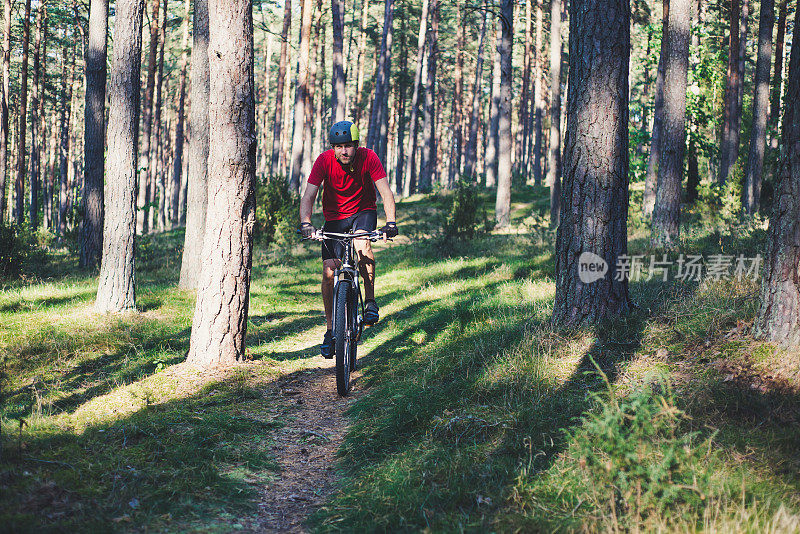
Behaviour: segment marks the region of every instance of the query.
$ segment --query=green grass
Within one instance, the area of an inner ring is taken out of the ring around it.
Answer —
[[[662,282],[644,280],[630,284],[636,311],[596,328],[562,331],[549,324],[554,294],[554,233],[548,229],[547,189],[529,187],[512,195],[512,228],[463,242],[442,237],[444,196],[412,197],[397,205],[401,236],[390,246],[377,245],[381,323],[365,331],[362,386],[368,390],[349,410],[351,427],[339,455],[340,489],[309,523],[318,531],[517,531],[626,530],[791,532],[799,530],[800,496],[800,396],[794,356],[751,340],[746,333],[758,306],[759,284],[751,281]],[[277,376],[306,366],[322,333],[319,262],[315,246],[255,251],[246,363],[224,376],[184,378],[180,364],[187,349],[194,297],[175,288],[182,235],[179,231],[145,241],[137,280],[140,314],[104,319],[91,313],[96,280],[62,266],[10,286],[0,297],[0,341],[10,377],[1,419],[5,433],[0,491],[2,523],[18,529],[228,531],[253,513],[253,496],[274,474],[275,465],[268,452],[272,433],[292,416],[292,409],[271,394]],[[723,226],[707,210],[690,211],[680,253],[754,255],[761,250],[765,231],[755,223]],[[630,227],[629,253],[650,256],[647,226],[638,221]],[[482,193],[483,207],[492,214],[494,198]],[[642,412],[650,415],[633,428],[627,422]],[[779,378],[758,382],[766,373]]]

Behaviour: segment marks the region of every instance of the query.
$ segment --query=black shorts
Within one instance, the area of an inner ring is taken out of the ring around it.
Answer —
[[[375,230],[377,226],[377,210],[365,210],[345,219],[330,221],[326,221],[323,227],[324,232],[345,233],[351,230],[356,231],[358,230],[370,232]],[[340,258],[344,253],[344,246],[340,241],[324,240],[322,243],[322,257],[323,261],[329,259]]]

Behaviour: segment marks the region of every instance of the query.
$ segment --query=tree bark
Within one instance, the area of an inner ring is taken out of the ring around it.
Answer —
[[[396,118],[397,116],[397,134],[395,140],[396,145],[395,152],[397,154],[395,170],[395,191],[398,196],[402,194],[404,181],[403,174],[405,167],[404,139],[406,122],[405,119],[405,106],[407,87],[407,76],[403,69],[399,79]],[[400,64],[405,70],[408,60],[408,48],[406,35],[407,17],[401,17],[400,44]]]
[[[17,225],[22,226],[25,216],[24,210],[26,167],[25,161],[26,153],[27,102],[28,94],[28,74],[30,27],[31,0],[26,0],[23,23],[21,77],[19,99],[17,138],[16,178],[14,190],[15,195],[14,218]]]
[[[102,259],[95,309],[99,313],[135,311],[134,246],[136,223],[136,193],[138,130],[140,95],[140,71],[141,63],[143,0],[118,0],[116,6],[113,55],[111,69],[109,122],[108,127],[108,173]]]
[[[432,0],[430,6],[431,28],[428,33],[427,56],[427,73],[423,84],[424,88],[423,121],[418,188],[420,192],[427,193],[432,190],[436,168],[437,152],[435,123],[436,111],[436,78],[438,46],[439,10],[439,0]]]
[[[449,165],[446,180],[443,180],[443,186],[448,189],[458,180],[461,170],[461,163],[463,152],[463,74],[465,35],[465,23],[462,5],[458,3],[456,17],[457,22],[456,39],[456,61],[454,75],[454,89],[451,114],[452,126],[452,136]]]
[[[743,209],[748,216],[758,212],[760,202],[761,182],[766,144],[766,133],[769,105],[769,83],[772,54],[772,32],[775,21],[774,12],[774,0],[761,0],[761,8],[759,26],[759,39],[755,78],[755,91],[753,103],[753,119],[751,131],[747,170],[745,176]]]
[[[289,48],[288,44],[291,21],[291,0],[285,0],[284,5],[284,14],[283,25],[281,35],[281,45],[275,101],[275,112],[273,124],[272,155],[269,172],[270,176],[274,176],[277,171],[280,162],[281,142],[281,132],[283,120],[283,106],[287,65],[289,61]]]
[[[542,164],[543,137],[542,122],[542,118],[544,114],[544,105],[542,78],[543,74],[542,46],[543,42],[542,34],[543,30],[543,18],[542,1],[536,1],[536,35],[534,44],[533,71],[534,80],[533,97],[533,126],[532,145],[531,153],[534,182],[536,186],[541,186],[543,173]]]
[[[197,289],[202,263],[202,249],[205,232],[208,201],[209,111],[209,66],[208,45],[209,41],[208,0],[194,0],[193,31],[193,40],[191,64],[190,123],[190,135],[187,186],[186,228],[179,283],[179,287],[185,289]]]
[[[9,150],[8,144],[9,140],[9,107],[10,61],[11,7],[12,0],[4,0],[4,27],[2,61],[2,71],[3,77],[0,95],[0,225],[6,221],[6,199],[8,158]]]
[[[407,156],[405,168],[405,178],[403,188],[403,196],[408,198],[414,191],[413,169],[415,164],[416,150],[417,122],[419,102],[424,64],[425,49],[427,30],[427,21],[430,4],[429,0],[423,0],[418,38],[417,59],[415,78],[410,107],[409,130],[406,152]]]
[[[73,83],[74,69],[74,53],[72,54],[69,67],[67,64],[68,48],[65,44],[63,52],[64,67],[62,71],[62,98],[59,151],[59,175],[60,179],[59,204],[59,214],[58,235],[64,237],[67,231],[67,219],[69,210],[70,160],[69,156],[70,150],[70,126],[72,111]]]
[[[47,23],[47,10],[46,3],[42,2],[37,9],[36,40],[34,49],[33,84],[33,92],[31,106],[31,153],[29,179],[29,227],[34,232],[38,226],[39,195],[41,176],[41,147],[43,130],[41,124],[43,120],[44,85],[44,74],[47,70],[41,66],[41,58],[46,56],[46,48],[43,55],[43,46],[46,47],[46,41],[44,37],[45,28]]]
[[[655,97],[653,119],[653,124],[651,132],[650,150],[646,175],[643,202],[643,211],[646,217],[652,216],[656,198],[656,192],[658,177],[658,162],[662,160],[660,153],[663,118],[664,114],[663,110],[665,86],[664,80],[668,47],[670,0],[663,0],[662,34],[659,59],[656,77]]]
[[[366,44],[367,30],[369,10],[369,0],[362,0],[360,23],[361,21],[361,30],[359,34],[358,49],[356,60],[357,65],[356,69],[357,73],[355,108],[354,117],[356,125],[360,123],[362,111],[364,106],[363,101],[364,67],[365,62]]]
[[[561,0],[551,0],[550,56],[550,71],[551,75],[550,94],[550,118],[549,141],[547,184],[550,188],[550,225],[553,229],[559,225],[560,211],[562,162],[561,157],[561,76],[562,54],[561,27]]]
[[[495,211],[496,227],[501,228],[507,227],[510,222],[511,183],[512,177],[512,143],[511,120],[512,78],[513,9],[513,0],[502,0],[501,38],[498,48],[500,52],[501,71],[498,131],[498,179]]]
[[[142,146],[139,152],[139,167],[137,213],[137,234],[144,234],[149,232],[150,209],[149,202],[151,195],[150,167],[151,137],[153,120],[156,65],[158,48],[160,0],[152,0],[152,10],[149,20],[150,34],[148,59],[147,60],[145,89],[142,104]]]
[[[384,24],[376,72],[375,93],[370,118],[366,146],[374,150],[381,161],[386,161],[388,129],[388,102],[390,85],[391,59],[391,52],[393,37],[394,0],[385,0]]]
[[[501,97],[500,94],[501,61],[500,44],[502,40],[502,30],[499,18],[496,22],[494,56],[492,75],[492,84],[491,101],[489,111],[489,128],[486,140],[485,159],[485,187],[490,188],[495,187],[497,183],[499,140],[498,136],[499,128],[500,104]]]
[[[683,174],[686,139],[686,93],[688,72],[691,17],[690,10],[690,0],[671,0],[669,15],[664,80],[663,124],[655,208],[653,216],[653,244],[658,247],[675,248],[679,245],[681,185]]]
[[[467,144],[465,153],[464,170],[464,175],[470,180],[474,180],[477,155],[478,127],[479,125],[481,84],[482,76],[482,70],[484,58],[484,44],[487,26],[487,16],[484,9],[476,62],[475,75],[472,92],[472,97]]]
[[[533,43],[533,0],[525,2],[525,19],[522,84],[518,120],[520,127],[521,137],[516,145],[517,153],[515,168],[517,172],[522,172],[527,177],[529,173],[530,156],[529,152],[532,121],[530,119],[532,111],[531,81],[535,50]]]
[[[775,185],[775,200],[769,226],[765,266],[761,289],[762,301],[754,326],[754,337],[784,345],[797,346],[800,342],[800,281],[797,275],[800,262],[800,243],[797,237],[800,230],[800,47],[795,40],[792,45],[787,79],[786,102],[782,124],[781,155]],[[795,28],[800,17],[795,11]]]
[[[720,162],[717,180],[721,185],[726,182],[736,162],[736,155],[738,151],[739,119],[737,115],[739,89],[741,82],[739,77],[740,27],[740,0],[730,0],[729,43],[729,50],[726,87],[725,91],[722,136],[720,144]]]
[[[333,24],[333,65],[331,82],[332,84],[331,107],[333,123],[344,120],[345,116],[346,100],[346,83],[343,58],[343,41],[344,23],[343,19],[344,5],[344,0],[331,0],[331,5]]]
[[[584,324],[597,324],[608,318],[628,313],[631,308],[627,279],[618,280],[613,271],[618,259],[627,254],[627,231],[629,150],[628,127],[628,66],[630,50],[630,8],[627,0],[572,0],[570,4],[569,81],[567,100],[567,122],[564,157],[565,165],[561,218],[557,232],[556,255],[556,292],[552,322],[559,326],[574,326]],[[586,265],[588,258],[593,265],[603,261],[609,269],[601,279],[581,281],[581,265]]]
[[[100,265],[103,248],[104,192],[105,159],[104,155],[105,135],[105,107],[107,66],[108,0],[92,0],[90,8],[89,31],[89,40],[85,62],[86,90],[85,97],[84,162],[84,186],[83,207],[84,215],[81,231],[81,247],[79,263],[82,268],[93,268]]]
[[[163,73],[164,61],[164,51],[166,40],[167,7],[167,0],[164,0],[163,11],[163,19],[160,24],[159,37],[158,65],[155,88],[156,92],[155,99],[154,129],[151,134],[155,142],[151,142],[151,161],[156,162],[151,166],[149,180],[152,185],[152,192],[153,216],[150,226],[151,231],[155,231],[155,223],[157,222],[159,231],[164,231],[166,227],[165,208],[165,175],[162,168],[160,155],[163,150],[164,137],[163,132],[162,116],[163,100],[162,95],[164,79]]]
[[[256,155],[252,0],[210,0],[209,5],[210,36],[209,59],[211,87],[209,105],[210,136],[213,141],[210,146],[208,175],[209,183],[209,206],[203,252],[203,266],[193,322],[187,361],[204,367],[233,363],[244,358],[255,216],[255,177]]]
[[[777,26],[775,61],[775,68],[772,85],[773,84],[771,96],[769,120],[769,130],[777,133],[779,114],[780,116],[781,100],[782,74],[783,68],[787,15],[787,0],[781,0]],[[771,148],[778,149],[778,135],[774,133]]]
[[[172,216],[171,223],[173,228],[180,226],[180,194],[182,186],[183,154],[185,140],[184,133],[185,106],[186,94],[186,79],[188,63],[188,49],[189,19],[191,6],[190,0],[186,0],[181,47],[181,54],[178,104],[172,178],[172,201],[171,212]]]
[[[289,188],[292,192],[299,192],[303,177],[302,167],[304,132],[304,126],[306,119],[306,103],[308,99],[308,78],[311,28],[312,24],[313,6],[311,0],[302,0],[300,45],[298,63],[297,83],[294,107],[294,129],[291,154],[292,160]]]

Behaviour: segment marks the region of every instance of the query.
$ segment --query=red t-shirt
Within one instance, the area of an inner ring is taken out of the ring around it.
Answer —
[[[326,221],[339,220],[347,218],[361,211],[372,209],[376,209],[376,195],[374,182],[386,177],[387,175],[377,155],[373,150],[363,147],[358,147],[349,170],[345,170],[335,157],[333,148],[325,151],[316,159],[307,182],[318,187],[324,183],[322,200],[323,212]]]

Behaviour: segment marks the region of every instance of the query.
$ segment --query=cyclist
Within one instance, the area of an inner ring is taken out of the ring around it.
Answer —
[[[323,186],[322,205],[325,222],[323,231],[343,233],[350,230],[371,232],[377,228],[376,188],[381,195],[387,222],[381,229],[385,239],[395,237],[398,233],[395,215],[395,201],[384,168],[375,152],[365,147],[359,147],[359,130],[351,121],[339,121],[329,131],[329,140],[331,148],[318,156],[312,168],[300,206],[301,233],[305,237],[311,237],[316,231],[311,222],[312,209],[319,187]],[[342,251],[342,245],[334,241],[322,241],[323,278],[322,293],[327,325],[321,349],[322,357],[332,358],[334,343],[332,332],[333,281]],[[375,325],[379,319],[379,309],[374,297],[375,262],[369,239],[356,239],[354,245],[358,258],[359,270],[364,281],[365,304],[364,321],[366,325]]]

